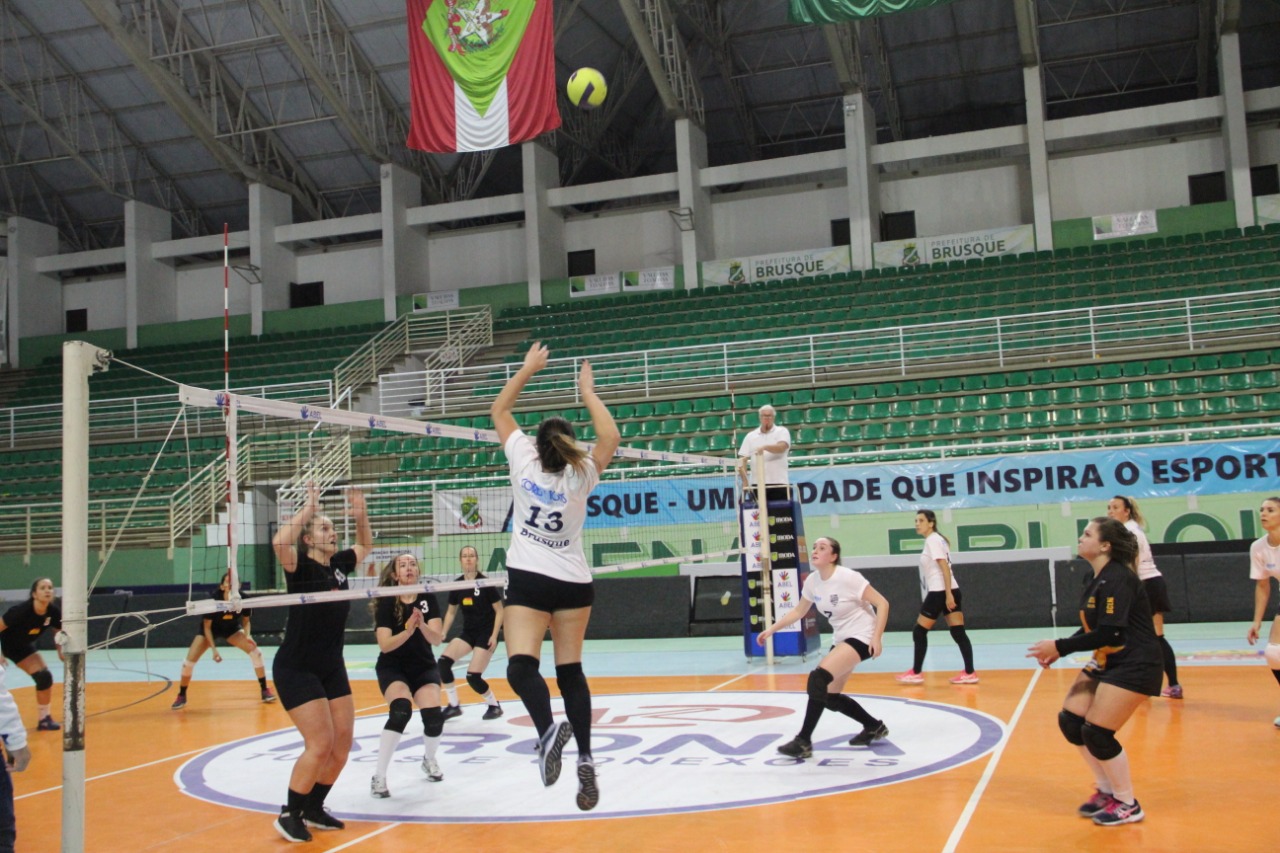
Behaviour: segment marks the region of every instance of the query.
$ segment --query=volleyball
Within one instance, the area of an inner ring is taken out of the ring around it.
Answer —
[[[588,67],[583,67],[574,72],[570,77],[566,86],[567,96],[572,103],[583,109],[590,110],[599,107],[605,99],[607,94],[607,84],[603,75],[598,70]]]

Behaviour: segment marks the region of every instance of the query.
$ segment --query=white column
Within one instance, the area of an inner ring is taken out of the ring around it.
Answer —
[[[676,221],[679,232],[684,289],[693,289],[700,286],[699,273],[701,261],[716,258],[714,219],[710,192],[701,185],[701,171],[708,166],[707,141],[705,131],[688,118],[678,118],[675,122],[676,147],[678,171],[677,175],[680,211]]]
[[[22,337],[62,333],[65,328],[65,317],[60,279],[56,276],[37,272],[36,263],[39,258],[59,254],[58,233],[56,227],[22,217],[10,217],[7,221],[8,325],[6,330],[8,362],[15,367],[19,366],[19,342]]]
[[[422,205],[421,181],[417,175],[396,164],[383,164],[380,169],[381,183],[382,260],[381,279],[381,290],[384,302],[384,320],[390,322],[396,318],[396,296],[429,290],[428,265],[429,256],[427,232],[407,225],[407,210]]]
[[[1039,66],[1023,68],[1024,93],[1027,119],[1027,134],[1034,227],[1037,249],[1053,250],[1052,212],[1045,128],[1045,116],[1043,90]]]
[[[131,349],[138,346],[138,328],[143,325],[179,321],[176,288],[176,272],[170,264],[152,259],[152,244],[172,240],[172,218],[165,210],[131,200],[125,202],[125,257],[126,347]]]
[[[1237,227],[1244,228],[1255,224],[1248,143],[1248,131],[1245,113],[1238,32],[1220,34],[1218,55],[1223,107],[1223,139],[1224,161],[1228,197],[1234,202]]]
[[[567,275],[567,258],[564,235],[564,222],[562,216],[548,205],[547,190],[559,187],[558,162],[555,153],[534,141],[522,143],[523,188],[525,223],[526,271],[528,282],[529,305],[542,304],[542,282],[547,279],[562,278]]]
[[[870,269],[873,264],[873,244],[879,240],[880,199],[878,167],[871,161],[871,149],[875,142],[875,115],[864,93],[860,91],[845,95],[843,99],[848,207],[849,214],[851,262],[854,269]]]
[[[286,309],[289,304],[289,284],[296,281],[296,260],[291,250],[276,242],[275,227],[292,223],[292,200],[289,195],[261,184],[249,185],[249,226],[250,262],[257,270],[258,283],[250,282],[251,335],[261,335],[263,330],[263,312]]]

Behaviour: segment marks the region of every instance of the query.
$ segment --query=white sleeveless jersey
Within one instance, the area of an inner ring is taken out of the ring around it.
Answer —
[[[1137,540],[1139,549],[1138,556],[1138,575],[1141,580],[1146,580],[1162,576],[1155,563],[1149,542],[1141,526],[1135,520],[1131,519],[1124,523],[1125,527],[1133,533]]]
[[[920,580],[923,593],[945,591],[945,578],[938,561],[945,559],[951,566],[951,589],[959,589],[954,566],[951,562],[948,543],[942,535],[935,532],[927,536],[920,560]]]
[[[582,548],[581,534],[585,519],[587,498],[600,478],[594,461],[589,457],[585,465],[585,477],[570,466],[560,473],[548,473],[542,469],[533,439],[518,429],[508,437],[504,449],[508,459],[513,492],[511,542],[507,555],[508,566],[575,583],[591,583],[592,576]]]
[[[1264,535],[1251,545],[1250,554],[1251,563],[1250,578],[1255,581],[1270,577],[1280,580],[1280,546],[1271,546],[1268,541],[1268,536]]]
[[[824,581],[817,570],[812,571],[806,579],[801,592],[802,597],[812,602],[832,625],[835,644],[848,639],[856,639],[869,644],[874,636],[876,618],[875,609],[862,598],[870,583],[861,573],[843,566],[836,566],[831,578]]]

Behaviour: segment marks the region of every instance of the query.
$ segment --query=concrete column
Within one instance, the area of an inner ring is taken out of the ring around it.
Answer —
[[[845,95],[843,103],[844,118],[848,208],[849,212],[851,261],[853,269],[870,269],[873,265],[873,244],[879,240],[880,212],[879,169],[871,160],[871,149],[875,142],[875,115],[865,95],[860,91]]]
[[[1045,116],[1043,90],[1039,66],[1023,68],[1024,95],[1026,104],[1028,146],[1034,226],[1037,249],[1053,250],[1052,213],[1051,198],[1045,130]]]
[[[61,281],[57,276],[36,272],[36,263],[39,258],[59,254],[59,239],[56,227],[22,217],[10,217],[7,221],[8,312],[6,334],[7,362],[20,368],[19,341],[23,337],[62,333],[66,328]]]
[[[688,118],[678,118],[675,122],[676,147],[678,171],[677,175],[680,211],[676,221],[680,236],[681,263],[685,290],[700,287],[699,271],[701,261],[716,258],[714,219],[710,192],[701,185],[701,171],[708,166],[707,141],[705,131]]]
[[[1223,146],[1228,198],[1234,202],[1237,227],[1244,228],[1255,224],[1247,127],[1244,101],[1238,32],[1220,34],[1218,55],[1223,107]]]
[[[251,335],[261,335],[263,330],[263,312],[286,309],[289,304],[289,284],[297,280],[296,261],[292,251],[275,241],[275,227],[292,223],[292,200],[289,195],[261,184],[249,185],[249,226],[250,262],[256,269],[259,282],[250,281]]]
[[[525,222],[526,271],[530,306],[542,304],[542,282],[547,279],[562,278],[567,275],[567,259],[562,216],[548,205],[547,191],[559,186],[558,162],[555,153],[533,141],[522,143],[523,189]]]
[[[125,255],[126,347],[131,349],[138,346],[138,328],[143,325],[179,321],[178,313],[175,269],[167,263],[153,259],[151,253],[152,244],[172,240],[172,218],[165,210],[131,200],[125,202]]]
[[[381,289],[384,301],[384,320],[390,322],[396,318],[396,296],[428,291],[430,287],[428,275],[428,238],[425,228],[419,229],[407,225],[407,211],[422,204],[421,181],[415,174],[396,164],[383,164],[380,169],[381,183],[382,258]]]

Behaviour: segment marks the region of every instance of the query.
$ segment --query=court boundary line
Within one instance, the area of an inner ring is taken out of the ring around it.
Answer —
[[[1037,667],[1026,689],[1009,722],[1006,734],[993,753],[984,772],[956,823],[943,849],[943,853],[954,853],[975,812],[978,805],[1013,734],[1023,712],[1045,667]]]

